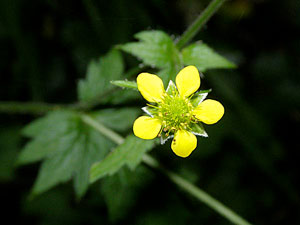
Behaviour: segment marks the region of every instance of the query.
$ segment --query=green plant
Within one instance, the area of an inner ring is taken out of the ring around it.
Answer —
[[[234,64],[218,54],[203,42],[196,42],[185,47],[203,25],[224,2],[224,0],[214,0],[178,40],[174,41],[169,35],[162,31],[144,31],[135,35],[139,41],[116,46],[104,56],[88,65],[86,79],[79,81],[78,86],[78,104],[60,105],[29,103],[1,103],[0,110],[11,112],[47,114],[34,121],[23,129],[23,134],[32,139],[26,145],[18,157],[17,164],[22,165],[39,161],[43,161],[39,173],[32,190],[31,195],[33,197],[46,191],[60,183],[73,180],[76,196],[80,199],[86,192],[90,183],[102,178],[110,179],[113,175],[127,167],[132,171],[142,162],[149,166],[162,172],[173,182],[196,198],[209,206],[235,224],[250,224],[228,208],[182,177],[164,168],[153,158],[147,152],[157,145],[156,141],[144,141],[129,134],[125,139],[119,134],[128,131],[139,113],[139,109],[126,107],[119,109],[115,107],[99,110],[93,110],[96,105],[106,103],[117,105],[129,99],[136,99],[139,93],[134,91],[137,87],[135,82],[123,80],[137,74],[140,69],[135,68],[125,73],[123,60],[120,51],[129,53],[139,58],[144,65],[156,70],[165,83],[169,80],[174,80],[176,73],[185,65],[195,65],[199,71],[204,72],[209,69],[224,68],[235,68]],[[116,88],[111,85],[110,81],[119,86],[134,89],[124,91]]]

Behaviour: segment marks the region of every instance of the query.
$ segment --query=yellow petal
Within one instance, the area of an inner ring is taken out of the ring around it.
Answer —
[[[158,134],[161,128],[161,121],[157,119],[146,116],[141,116],[135,120],[133,127],[133,131],[135,135],[136,136],[143,139],[154,139]]]
[[[160,102],[163,94],[165,92],[162,80],[157,76],[149,73],[140,73],[137,78],[137,82],[138,88],[140,92],[145,99],[150,102]]]
[[[193,112],[197,119],[207,124],[213,124],[219,121],[222,117],[224,113],[224,108],[220,102],[214,100],[208,99],[198,105],[194,112]]]
[[[192,151],[196,148],[197,144],[197,139],[195,135],[190,132],[182,130],[180,130],[175,133],[175,134],[171,147],[174,153],[179,156],[184,158],[190,155]]]
[[[198,71],[196,67],[194,66],[188,66],[184,68],[178,73],[178,74],[176,78],[176,85],[181,96],[187,97],[189,96],[198,90],[200,86],[200,76]]]

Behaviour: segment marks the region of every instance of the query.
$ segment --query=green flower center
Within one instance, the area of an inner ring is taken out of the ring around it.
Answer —
[[[190,125],[194,119],[192,112],[193,111],[193,107],[189,100],[189,99],[181,97],[178,93],[174,93],[174,95],[171,95],[167,94],[164,96],[163,101],[158,104],[157,117],[162,121],[163,127],[165,132],[168,131],[168,133],[177,131],[178,130],[182,129],[186,130],[186,129],[190,128]]]

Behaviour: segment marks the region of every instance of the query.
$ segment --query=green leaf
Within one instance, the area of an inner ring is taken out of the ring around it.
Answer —
[[[95,163],[92,167],[90,171],[90,182],[94,182],[99,179],[107,175],[112,175],[116,173],[119,169],[126,165],[132,170],[142,161],[142,156],[154,146],[154,140],[144,140],[131,135],[125,139],[124,143],[120,145],[103,160],[101,162]]]
[[[124,167],[117,173],[111,176],[104,177],[101,183],[101,192],[107,205],[108,209],[109,217],[112,222],[115,222],[127,216],[129,211],[132,207],[139,196],[141,188],[142,188],[152,179],[151,173],[146,167],[140,166],[134,171],[130,171],[128,168]]]
[[[129,43],[119,46],[122,50],[135,56],[141,60],[145,64],[152,67],[161,68],[159,69],[167,68],[179,63],[180,60],[178,51],[169,35],[168,35],[162,31],[153,30],[151,31],[143,31],[136,34],[135,36],[140,42]]]
[[[205,130],[202,124],[200,122],[196,124],[193,124],[191,127],[191,132],[196,135],[198,136],[207,137],[208,137],[208,135]]]
[[[54,112],[47,114],[47,116],[39,118],[35,120],[26,126],[22,129],[22,133],[24,136],[33,138],[41,134],[41,132],[47,132],[52,133],[52,130],[64,130],[68,124],[67,119],[70,118],[70,112],[66,111],[54,111]]]
[[[106,55],[97,60],[91,61],[88,66],[86,78],[79,81],[78,86],[78,96],[79,100],[87,102],[92,101],[99,97],[104,93],[111,87],[110,80],[120,79],[123,73],[124,69],[124,65],[122,57],[119,51],[113,50]]]
[[[77,197],[81,197],[87,190],[89,182],[89,170],[92,164],[103,159],[105,156],[114,145],[111,141],[108,140],[98,132],[81,121],[80,115],[73,112],[63,111],[51,112],[43,118],[39,119],[28,126],[23,130],[27,135],[35,137],[25,147],[19,156],[18,161],[18,165],[35,162],[39,160],[43,160],[38,176],[32,191],[32,195],[36,195],[48,190],[56,185],[67,181],[74,178],[74,186]],[[97,118],[101,119],[101,112],[98,112]]]
[[[104,109],[93,113],[92,115],[97,121],[101,123],[107,127],[117,131],[120,132],[128,131],[129,127],[131,130],[134,121],[140,114],[140,109],[138,108],[127,108],[125,107],[121,109]]]
[[[165,85],[169,83],[170,80],[175,81],[176,76],[180,70],[181,69],[182,69],[180,64],[176,64],[178,65],[173,65],[169,67],[167,67],[164,69],[160,70],[157,74],[160,78],[161,77]]]
[[[114,80],[116,81],[111,81],[111,84],[121,87],[126,88],[137,90],[138,90],[137,83],[135,81],[119,80]]]
[[[230,68],[235,68],[236,66],[225,58],[217,53],[215,51],[205,44],[201,42],[197,42],[197,43],[192,44],[182,50],[182,55],[183,63],[186,65],[194,65],[202,72],[206,71],[207,69]]]
[[[110,92],[112,93],[108,96],[107,95],[106,99],[102,102],[107,103],[114,105],[122,104],[123,105],[128,104],[126,103],[132,104],[132,102],[139,100],[140,100],[140,93],[136,91],[129,91],[126,89],[123,90],[121,89],[118,90],[114,92]]]
[[[19,155],[17,162],[18,165],[26,164],[35,162],[41,160],[50,154],[55,154],[55,152],[59,151],[59,147],[62,148],[67,148],[69,144],[76,136],[76,125],[74,121],[76,117],[72,112],[64,111],[59,111],[50,113],[44,117],[36,120],[31,123],[22,130],[24,134],[29,137],[34,137],[34,139],[27,143]]]

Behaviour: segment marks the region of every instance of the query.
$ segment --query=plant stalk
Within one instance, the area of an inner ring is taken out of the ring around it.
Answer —
[[[196,19],[187,29],[180,38],[176,44],[177,48],[180,49],[192,39],[199,31],[203,26],[211,17],[221,6],[226,0],[214,0],[210,2],[210,3],[207,7]]]
[[[252,225],[227,207],[217,200],[212,197],[208,194],[182,177],[171,171],[162,167],[156,159],[147,154],[144,154],[142,161],[150,167],[160,171],[166,176],[175,184],[194,197],[205,204],[218,213],[230,221],[234,224],[241,225]],[[84,114],[81,117],[84,122],[89,125],[108,138],[113,141],[117,144],[121,144],[124,142],[124,138],[114,131],[107,128],[102,124],[95,120],[88,115]]]
[[[20,114],[26,114],[41,115],[51,111],[68,108],[67,105],[59,104],[51,104],[36,102],[6,102],[0,101],[0,113]]]

